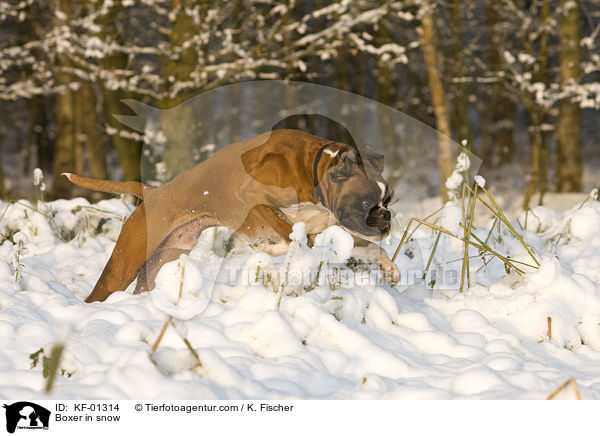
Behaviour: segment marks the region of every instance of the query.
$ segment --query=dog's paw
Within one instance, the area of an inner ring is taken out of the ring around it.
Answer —
[[[392,285],[393,286],[397,285],[400,279],[400,272],[398,268],[391,260],[386,257],[384,257],[381,262],[380,267],[383,275],[384,281]]]

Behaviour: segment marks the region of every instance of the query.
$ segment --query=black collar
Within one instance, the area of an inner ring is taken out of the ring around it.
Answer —
[[[313,165],[313,183],[315,191],[316,196],[320,203],[325,207],[325,201],[322,190],[319,183],[317,171],[319,162],[323,152],[327,147],[336,143],[334,142],[330,142],[320,147],[316,154],[315,159]]]

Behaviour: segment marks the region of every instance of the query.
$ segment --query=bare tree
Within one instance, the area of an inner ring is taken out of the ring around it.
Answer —
[[[67,72],[71,63],[69,57],[63,54],[58,54],[57,64],[60,69],[55,76],[59,90],[56,97],[57,133],[53,171],[54,181],[52,192],[53,196],[60,197],[68,196],[72,185],[60,174],[71,171],[82,172],[81,146],[77,140],[76,117],[77,108],[76,103],[76,96],[79,83],[71,81],[71,75]],[[70,0],[61,0],[56,4],[55,18],[55,26],[58,32],[63,31],[68,28],[73,12]]]
[[[452,44],[452,53],[451,60],[453,65],[451,86],[452,92],[452,108],[455,130],[460,141],[465,141],[468,147],[472,147],[472,133],[471,124],[469,118],[469,107],[467,85],[468,80],[463,41],[463,23],[464,9],[461,0],[452,0],[450,5],[451,13],[450,25],[453,39]]]
[[[103,0],[98,0],[92,6],[90,15],[94,18],[90,24],[86,23],[86,28],[91,28],[91,33],[86,42],[90,58],[98,62],[90,62],[85,69],[92,72],[90,79],[98,83],[102,92],[102,112],[107,133],[111,136],[112,142],[118,154],[121,167],[123,171],[125,180],[141,180],[140,161],[142,146],[141,138],[136,133],[124,126],[115,119],[113,115],[122,113],[128,109],[120,100],[139,96],[139,94],[123,76],[129,69],[131,53],[129,53],[117,26],[118,20],[123,15],[123,3]],[[82,72],[87,76],[88,72]]]
[[[499,20],[499,15],[497,10],[499,3],[493,0],[487,0],[485,7],[485,28],[487,32],[487,45],[485,49],[489,54],[489,63],[487,67],[492,76],[490,85],[480,91],[484,94],[479,96],[482,100],[480,105],[481,111],[483,136],[482,141],[482,148],[480,156],[494,166],[511,162],[515,152],[515,136],[516,104],[515,100],[511,95],[510,89],[500,75],[507,70],[504,55],[506,48],[506,39],[511,37],[501,28],[505,26],[503,21]],[[485,110],[492,107],[494,110]]]
[[[449,197],[445,182],[450,176],[452,172],[452,149],[449,113],[443,84],[438,64],[440,62],[439,57],[435,44],[435,8],[428,0],[424,0],[420,11],[421,17],[421,46],[427,67],[429,83],[436,123],[437,130],[439,131],[438,140],[438,163],[441,179],[441,187],[442,199],[444,203],[448,201]]]
[[[557,121],[557,141],[558,145],[557,180],[558,190],[562,192],[581,191],[582,170],[581,133],[581,110],[578,102],[574,101],[577,95],[573,90],[579,87],[581,79],[580,21],[579,2],[574,0],[561,0],[561,5],[563,9],[563,14],[560,26],[560,85],[566,95],[559,101],[559,111]]]

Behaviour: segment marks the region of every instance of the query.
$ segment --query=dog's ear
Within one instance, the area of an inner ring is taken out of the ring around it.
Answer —
[[[382,172],[384,168],[384,155],[376,152],[372,149],[370,145],[366,144],[364,146],[360,147],[359,151],[363,160],[369,161],[378,172]]]
[[[356,157],[353,151],[349,150],[346,150],[339,153],[334,161],[334,163],[329,167],[328,172],[331,181],[341,181],[347,179],[352,173],[352,169],[355,164],[356,166]]]

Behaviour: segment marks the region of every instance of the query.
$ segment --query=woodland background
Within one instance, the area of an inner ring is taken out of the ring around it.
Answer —
[[[600,174],[600,0],[463,0],[349,1],[238,0],[230,1],[178,0],[0,0],[0,195],[5,199],[33,195],[32,170],[39,166],[46,176],[46,198],[67,198],[75,194],[61,172],[76,172],[94,177],[132,180],[141,178],[139,165],[144,136],[125,127],[110,115],[131,113],[121,100],[129,97],[164,109],[176,106],[196,94],[227,84],[256,79],[287,79],[331,86],[375,99],[423,121],[468,147],[485,162],[481,172],[500,186],[505,182],[524,193],[524,207],[532,203],[534,194],[550,191],[577,192],[599,186]]]

